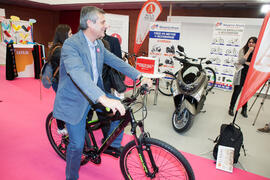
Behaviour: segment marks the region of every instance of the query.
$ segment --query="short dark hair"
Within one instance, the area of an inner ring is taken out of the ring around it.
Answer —
[[[82,30],[86,30],[88,28],[87,24],[87,20],[90,20],[95,23],[98,18],[98,13],[105,14],[105,11],[99,8],[92,6],[84,6],[86,7],[82,7],[80,14],[80,22],[79,29]]]

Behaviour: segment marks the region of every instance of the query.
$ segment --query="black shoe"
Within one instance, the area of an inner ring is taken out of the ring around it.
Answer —
[[[119,157],[123,149],[123,147],[122,146],[118,148],[110,146],[104,151],[104,154],[108,154],[113,156],[117,158]]]
[[[234,116],[234,114],[233,109],[229,109],[228,113],[230,116]]]
[[[243,117],[248,118],[247,111],[246,110],[242,110],[241,113]]]

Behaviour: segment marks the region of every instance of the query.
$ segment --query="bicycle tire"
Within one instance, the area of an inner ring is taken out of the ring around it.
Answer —
[[[216,82],[216,75],[215,71],[211,68],[209,67],[205,67],[205,68],[207,75],[208,81],[208,85],[206,91],[207,93],[212,90],[215,86]],[[211,72],[209,73],[209,70]],[[212,75],[208,75],[210,74],[211,74]]]
[[[151,151],[152,151],[153,157],[158,168],[157,174],[156,172],[155,177],[157,179],[183,180],[184,179],[193,180],[195,179],[193,171],[189,163],[181,153],[176,149],[170,145],[166,143],[156,139],[150,138],[144,138],[142,141],[143,146],[144,154],[149,171],[153,172],[153,168],[149,166],[151,165],[148,155],[147,156],[146,147],[150,147]],[[140,180],[147,179],[151,179],[146,176],[145,172],[140,159],[136,146],[135,141],[130,141],[124,148],[121,154],[120,159],[120,165],[121,171],[125,179]]]
[[[58,155],[64,160],[66,160],[66,154],[67,146],[69,142],[68,135],[64,135],[58,134],[57,129],[57,125],[56,120],[53,116],[53,115],[52,111],[47,117],[46,122],[46,132],[50,143],[53,148]],[[84,152],[81,159],[81,165],[82,165],[86,164],[89,160],[85,154]]]
[[[176,81],[175,81],[177,76],[178,72],[177,72],[174,74],[170,72],[165,72],[167,71],[163,72],[165,75],[166,76],[159,79],[159,85],[158,89],[160,93],[166,96],[172,96],[174,91],[177,87],[176,86]]]

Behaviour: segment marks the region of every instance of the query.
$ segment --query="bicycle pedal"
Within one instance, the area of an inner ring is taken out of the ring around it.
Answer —
[[[99,156],[95,158],[91,158],[90,156],[90,161],[96,164],[100,164],[101,162],[101,157]]]
[[[83,153],[87,156],[87,160],[89,160],[94,163],[96,164],[100,164],[101,163],[101,159],[100,154],[99,156],[95,150],[90,150],[86,152]]]

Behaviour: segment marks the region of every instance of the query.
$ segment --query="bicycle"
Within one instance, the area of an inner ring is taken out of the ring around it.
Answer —
[[[110,136],[104,141],[99,148],[96,142],[96,139],[91,128],[91,126],[99,122],[95,120],[89,120],[86,127],[85,146],[81,160],[81,164],[85,164],[90,161],[96,164],[101,164],[101,159],[100,155],[105,151],[125,127],[130,123],[131,125],[131,133],[134,139],[127,144],[122,151],[120,157],[120,166],[122,174],[125,179],[132,180],[130,179],[137,180],[152,178],[151,179],[167,178],[168,179],[186,179],[193,180],[195,179],[193,171],[189,163],[179,151],[170,145],[162,141],[150,137],[150,134],[144,131],[144,124],[143,122],[147,115],[146,112],[141,120],[135,120],[134,114],[132,106],[136,101],[138,96],[146,93],[145,86],[141,86],[135,95],[125,99],[121,102],[126,106],[126,115],[120,116],[118,112],[113,116],[108,116],[107,121],[120,120],[118,127],[116,127]],[[59,141],[52,135],[58,132],[53,127],[57,125],[55,120],[50,113],[46,121],[46,131],[50,142],[54,149],[61,158],[65,160],[66,150],[69,141],[68,139],[68,135],[59,135]],[[102,109],[104,113],[111,115],[111,112],[107,112],[101,105],[95,105],[94,109]],[[140,130],[140,135],[137,134],[136,130],[138,126]],[[145,105],[143,106],[144,109],[147,113]]]
[[[190,64],[190,66],[196,66],[201,69],[207,72],[208,84],[207,90],[206,88],[207,93],[211,91],[214,87],[216,83],[216,74],[214,70],[210,67],[207,66],[205,67],[202,66],[202,63],[205,59],[205,64],[207,65],[213,63],[209,60],[206,60],[207,59],[205,58],[198,58],[196,59],[187,57],[185,53],[184,52],[184,48],[180,46],[178,46],[178,51],[175,51],[178,53],[181,58],[174,56],[173,58],[178,61],[179,61],[180,64],[185,63]],[[159,91],[164,95],[168,96],[172,96],[175,91],[177,87],[177,82],[176,82],[179,71],[179,70],[174,74],[171,72],[167,71],[163,72],[165,75],[164,77],[160,79],[159,86]],[[189,61],[199,61],[199,63],[197,64],[190,63]]]

